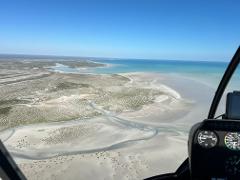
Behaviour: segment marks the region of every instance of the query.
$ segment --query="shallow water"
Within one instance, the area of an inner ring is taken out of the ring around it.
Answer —
[[[122,59],[117,59],[112,60],[110,59],[106,60],[102,59],[97,59],[93,61],[108,64],[104,67],[92,68],[81,69],[77,68],[72,68],[59,64],[54,67],[52,67],[54,71],[58,71],[68,73],[91,73],[108,74],[121,73],[142,72],[161,73],[174,75],[178,76],[182,76],[186,78],[197,80],[200,82],[213,88],[217,88],[218,85],[229,62],[219,62],[197,61],[192,61],[170,60],[152,60]],[[230,89],[239,89],[238,80],[239,80],[240,72],[239,68],[238,68],[229,85]]]

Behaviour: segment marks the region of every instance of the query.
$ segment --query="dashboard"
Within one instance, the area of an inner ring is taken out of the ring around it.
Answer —
[[[226,120],[206,120],[193,128],[190,133],[191,139],[189,143],[189,148],[190,166],[192,173],[192,179],[208,179],[213,180],[218,179],[225,180],[234,179],[232,180],[239,179],[240,175],[240,121]]]

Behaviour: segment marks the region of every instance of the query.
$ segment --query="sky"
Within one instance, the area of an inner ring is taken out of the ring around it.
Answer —
[[[199,60],[228,61],[236,50],[240,43],[240,15],[239,11],[240,5],[240,0],[127,0],[27,0],[0,0],[0,54],[25,54],[79,56],[118,58],[164,59]]]

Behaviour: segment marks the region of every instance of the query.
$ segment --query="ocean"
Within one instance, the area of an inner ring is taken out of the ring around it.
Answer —
[[[126,73],[139,72],[154,73],[160,73],[179,76],[199,81],[199,82],[216,89],[224,73],[226,68],[227,68],[228,62],[193,61],[171,60],[161,60],[139,59],[141,60],[135,59],[106,59],[108,60],[102,59],[93,59],[93,61],[108,64],[108,66],[95,68],[86,68],[88,69],[83,68],[77,69],[59,65],[53,68],[55,69],[53,70],[66,72],[71,73],[94,73],[103,74]],[[240,89],[239,84],[239,80],[240,72],[239,67],[231,80],[228,87],[235,90]]]
[[[211,86],[211,85],[216,86],[225,70],[227,66],[227,62],[212,62],[198,61],[200,62],[173,60],[99,60],[99,62],[111,64],[112,66],[104,68],[98,68],[93,72],[100,73],[120,73],[139,72],[143,72],[160,73],[184,76],[184,77],[197,79],[203,83],[206,83]]]
[[[82,58],[75,57],[53,56],[18,55],[0,55],[0,61],[5,59],[10,60],[12,59],[17,60],[48,60],[46,61],[67,60],[65,61],[72,60],[77,61],[81,59],[89,59],[93,61],[108,64],[108,66],[95,68],[72,68],[59,64],[51,68],[55,71],[59,71],[67,73],[92,73],[103,74],[126,73],[139,72],[156,73],[160,73],[172,75],[181,76],[185,78],[196,80],[212,88],[216,89],[222,77],[229,62],[206,61],[176,60],[162,60],[140,59],[121,59],[99,58],[88,58],[80,57]],[[228,89],[232,90],[232,89],[236,90],[240,89],[239,76],[240,78],[240,68],[238,68],[228,86]]]

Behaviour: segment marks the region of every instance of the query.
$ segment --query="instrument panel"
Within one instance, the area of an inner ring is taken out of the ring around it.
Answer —
[[[223,145],[220,142],[222,140],[224,141],[223,146],[229,149],[229,150],[240,151],[240,131],[238,132],[219,132],[217,133],[213,131],[209,131],[206,130],[198,132],[197,139],[199,145],[204,148],[212,148],[216,146],[219,143],[219,145]],[[221,138],[223,139],[219,139],[219,135]]]
[[[189,156],[189,163],[192,180],[210,180],[214,179],[229,180],[240,180],[240,121],[238,120],[220,119],[222,120],[207,119],[202,122],[195,124],[191,129],[189,136],[188,148]]]
[[[234,132],[228,131],[223,131],[203,130],[198,130],[195,136],[195,145],[199,147],[196,148],[199,155],[199,165],[202,164],[202,166],[212,172],[217,172],[212,174],[214,174],[218,173],[219,175],[219,172],[223,174],[224,175],[220,176],[227,175],[227,177],[240,177],[240,131],[232,131]],[[200,154],[206,154],[201,159]]]

